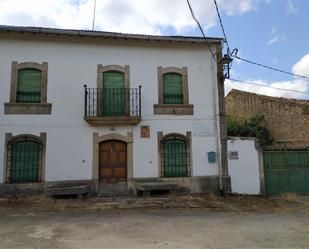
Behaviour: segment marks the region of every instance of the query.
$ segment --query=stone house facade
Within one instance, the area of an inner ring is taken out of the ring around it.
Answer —
[[[307,148],[309,145],[309,100],[292,99],[277,97],[272,97],[238,90],[232,89],[226,97],[226,108],[227,116],[241,120],[247,120],[258,113],[263,114],[265,121],[265,125],[269,130],[273,140],[272,148]]]
[[[171,182],[194,193],[231,189],[227,165],[227,142],[225,118],[224,83],[221,66],[214,62],[203,38],[187,37],[134,35],[117,33],[25,27],[0,26],[0,80],[1,84],[0,101],[3,107],[0,112],[0,194],[21,189],[36,189],[41,192],[47,187],[68,184],[90,184],[93,193],[112,194],[136,192],[136,184],[140,182]],[[208,38],[209,44],[220,60],[223,40],[219,38]]]

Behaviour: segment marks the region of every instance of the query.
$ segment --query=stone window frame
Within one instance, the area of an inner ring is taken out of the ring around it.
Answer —
[[[10,101],[4,104],[4,113],[7,114],[51,114],[52,105],[49,103],[47,103],[47,94],[48,72],[48,62],[42,62],[41,64],[33,62],[25,62],[19,63],[16,61],[12,61],[11,72],[10,95]],[[24,103],[16,102],[17,87],[18,81],[18,71],[22,69],[31,69],[35,69],[41,71],[41,99],[40,103]]]
[[[92,168],[92,178],[95,184],[97,193],[99,190],[99,146],[101,142],[103,142],[111,140],[116,140],[124,142],[127,144],[127,182],[128,186],[130,185],[133,179],[133,133],[128,131],[126,136],[120,134],[114,133],[107,134],[103,135],[100,136],[98,132],[94,132],[96,133],[93,133],[93,154],[92,163],[93,161]]]
[[[103,66],[102,64],[98,64],[97,67],[97,88],[99,89],[103,89],[104,82],[103,81],[103,74],[104,72],[113,71],[117,71],[123,73],[124,73],[125,87],[125,89],[129,89],[130,87],[130,66],[128,65],[123,66],[117,65],[109,65]],[[98,98],[97,101],[97,110],[98,116],[101,112],[101,98]],[[130,103],[128,103],[129,99],[126,102],[126,113],[130,113],[129,106]]]
[[[6,184],[29,184],[27,183],[11,183],[10,180],[10,163],[8,159],[10,155],[11,151],[11,145],[16,142],[21,141],[33,141],[39,143],[41,147],[40,154],[40,158],[39,177],[38,182],[34,183],[30,183],[33,184],[40,183],[45,181],[45,172],[46,150],[46,142],[47,134],[42,132],[41,131],[40,136],[38,136],[30,134],[22,134],[14,136],[13,135],[12,133],[6,133],[5,136],[5,140],[4,161],[4,175],[3,173],[4,178],[3,179]]]
[[[166,141],[173,138],[174,139],[179,139],[185,141],[187,144],[187,152],[189,155],[187,164],[188,170],[188,176],[182,177],[172,177],[173,178],[171,179],[180,178],[186,178],[191,177],[193,176],[192,157],[192,135],[191,131],[187,131],[185,135],[184,135],[180,133],[168,133],[164,135],[162,131],[158,131],[160,132],[157,132],[158,154],[158,176],[161,178],[165,178],[167,179],[172,178],[170,177],[164,177],[163,172],[164,172],[162,160],[163,146],[164,141]]]
[[[167,67],[163,68],[162,66],[158,66],[157,68],[158,78],[158,104],[154,104],[154,114],[161,115],[193,115],[193,105],[189,104],[189,98],[188,77],[188,71],[187,67],[181,67],[183,68],[175,67]],[[183,104],[164,104],[163,89],[163,75],[169,73],[176,73],[182,75],[183,91]]]

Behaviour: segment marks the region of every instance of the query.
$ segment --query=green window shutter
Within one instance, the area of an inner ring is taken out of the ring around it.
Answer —
[[[41,72],[40,70],[32,69],[28,68],[30,69],[22,69],[18,71],[17,93],[17,102],[28,103],[34,103],[41,102]]]
[[[163,75],[163,98],[164,104],[183,104],[183,88],[182,75],[175,73],[167,73]]]
[[[40,152],[41,148],[40,144],[32,141],[19,141],[21,142],[16,142],[11,145],[10,172],[10,181],[11,183],[34,182],[38,182],[39,178]]]
[[[125,115],[126,107],[126,93],[125,84],[124,73],[115,71],[109,71],[104,73],[103,74],[103,89],[102,93],[103,95],[102,100],[103,98],[102,105],[103,115],[106,116],[121,116]]]
[[[175,139],[173,140],[169,140],[163,143],[163,151],[164,177],[183,177],[188,176],[188,169],[187,160],[188,156],[187,151],[187,146],[186,142],[182,140]]]

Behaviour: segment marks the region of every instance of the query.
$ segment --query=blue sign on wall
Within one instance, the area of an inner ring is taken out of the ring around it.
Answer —
[[[216,161],[216,152],[212,151],[211,151],[207,153],[208,155],[208,162],[211,163],[215,163]]]

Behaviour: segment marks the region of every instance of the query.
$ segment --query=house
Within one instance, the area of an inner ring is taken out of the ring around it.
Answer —
[[[232,89],[226,97],[226,108],[227,116],[240,120],[248,120],[255,115],[259,113],[263,115],[265,120],[265,125],[269,131],[273,141],[271,147],[276,149],[285,148],[292,148],[296,149],[307,148],[309,145],[309,100],[292,99],[279,97],[272,97],[258,94]]]
[[[224,99],[224,82],[221,66],[213,60],[204,38],[196,37],[138,35],[106,32],[25,27],[0,26],[0,79],[1,84],[0,101],[2,105],[0,113],[0,193],[14,192],[19,190],[40,191],[55,186],[87,184],[93,193],[110,195],[136,193],[138,183],[172,183],[193,193],[224,190],[229,192],[230,186],[227,164],[227,148]],[[206,38],[209,44],[220,60],[223,40],[219,38]]]

